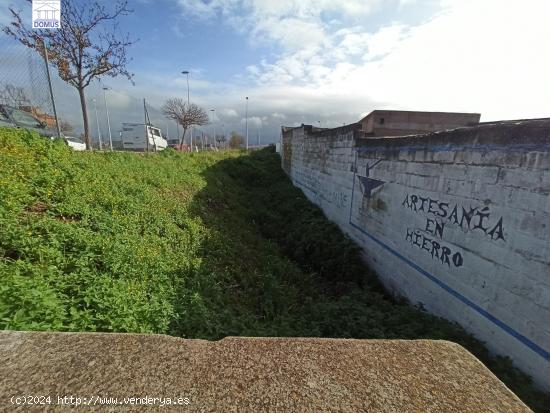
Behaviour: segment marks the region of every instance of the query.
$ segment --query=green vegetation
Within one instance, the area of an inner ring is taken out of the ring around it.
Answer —
[[[126,153],[73,153],[62,143],[45,140],[29,133],[0,128],[0,328],[26,330],[99,331],[166,333],[184,337],[216,339],[229,335],[264,336],[309,336],[371,338],[429,338],[455,341],[470,350],[533,409],[541,412],[550,405],[550,396],[537,391],[526,376],[513,367],[509,359],[490,356],[484,346],[458,326],[387,296],[360,259],[360,250],[292,185],[280,169],[278,155],[265,150],[248,155],[242,152],[183,154],[169,150],[153,155]]]

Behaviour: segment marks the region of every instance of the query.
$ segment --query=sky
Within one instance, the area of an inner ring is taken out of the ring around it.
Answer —
[[[176,126],[161,115],[160,108],[165,100],[172,97],[187,98],[186,78],[180,72],[188,69],[191,101],[200,105],[211,115],[211,123],[201,128],[207,133],[236,131],[244,135],[246,112],[245,96],[249,96],[248,117],[250,143],[279,141],[281,125],[296,126],[302,123],[333,127],[358,121],[372,110],[386,109],[473,112],[482,113],[481,121],[545,117],[550,116],[550,56],[547,45],[550,34],[550,2],[545,0],[144,0],[132,0],[129,5],[135,12],[120,19],[120,30],[138,41],[127,51],[133,59],[128,68],[135,74],[134,85],[122,78],[104,78],[104,85],[110,87],[107,96],[114,136],[123,122],[138,122],[143,120],[143,98],[147,99],[152,121],[170,135],[175,136]],[[54,84],[61,117],[70,121],[79,132],[82,124],[77,92],[56,78]],[[87,99],[97,99],[100,129],[105,137],[107,127],[101,83],[96,82],[87,89]],[[30,6],[20,0],[0,0],[0,25],[9,22],[8,6],[20,9],[30,25]],[[21,47],[0,38],[0,82],[10,77],[1,71],[11,55],[17,56]],[[92,134],[97,130],[95,111],[90,104]]]

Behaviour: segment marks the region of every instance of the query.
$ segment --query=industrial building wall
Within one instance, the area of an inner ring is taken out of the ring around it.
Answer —
[[[542,120],[485,125],[412,137],[365,139],[360,137],[360,124],[310,134],[306,126],[285,131],[282,143],[282,166],[297,186],[363,248],[365,260],[377,273],[388,289],[424,306],[430,312],[458,322],[497,353],[511,357],[516,365],[531,375],[545,390],[550,388],[550,122]]]

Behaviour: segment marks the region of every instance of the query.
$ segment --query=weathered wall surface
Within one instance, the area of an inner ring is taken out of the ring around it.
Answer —
[[[370,139],[358,138],[360,124],[310,134],[307,126],[284,132],[281,164],[294,183],[334,221],[363,247],[365,260],[377,272],[387,288],[425,306],[428,311],[458,322],[486,343],[494,352],[508,356],[546,390],[550,388],[550,120],[535,120],[486,125],[418,136]]]

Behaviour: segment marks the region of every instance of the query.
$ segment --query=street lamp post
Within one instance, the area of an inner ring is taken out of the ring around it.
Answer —
[[[182,71],[181,73],[185,75],[186,75],[187,81],[187,101],[189,107],[190,101],[189,84],[189,71]]]
[[[102,147],[102,142],[100,128],[98,114],[97,108],[96,99],[92,99],[94,106],[96,117],[97,128],[98,132],[99,148],[101,151]]]
[[[109,114],[106,97],[106,91],[110,89],[111,88],[105,87],[103,87],[104,95],[104,100],[107,118],[108,127],[109,135],[110,151],[113,151],[112,140],[111,128]]]
[[[246,101],[245,118],[246,136],[246,149],[247,151],[249,147],[248,130],[248,96],[246,96]]]
[[[185,70],[181,72],[182,74],[186,75],[187,85],[187,111],[189,111],[190,101],[189,79],[189,74],[190,72],[186,70]],[[190,145],[191,151],[193,150],[192,143],[192,137],[191,135]],[[192,134],[192,131],[191,132]]]
[[[213,130],[214,146],[217,147],[217,142],[216,137],[214,117],[215,113],[215,109],[211,109],[210,111],[212,112],[212,120]]]

